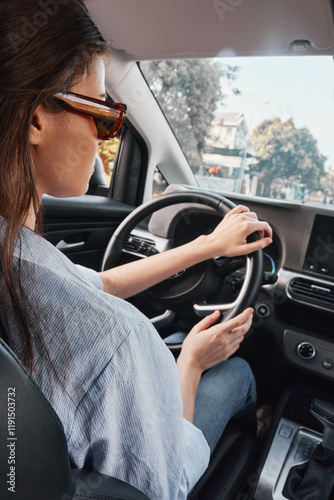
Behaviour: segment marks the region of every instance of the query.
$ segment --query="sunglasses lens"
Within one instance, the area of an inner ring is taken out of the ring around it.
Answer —
[[[120,129],[123,123],[123,116],[121,113],[117,121],[113,120],[104,118],[100,118],[96,116],[94,118],[99,140],[106,140],[110,139],[115,136]]]
[[[78,113],[79,113],[91,116],[94,120],[96,127],[99,140],[107,140],[113,138],[121,128],[124,121],[126,110],[126,106],[123,104],[110,104],[102,101],[77,94],[70,93],[66,94],[58,94],[54,96],[63,103],[63,105]]]
[[[113,127],[111,127],[110,128],[110,124],[106,123],[104,123],[100,120],[95,119],[95,123],[99,139],[104,140],[108,139],[112,136]],[[111,128],[112,128],[112,130],[110,130]]]

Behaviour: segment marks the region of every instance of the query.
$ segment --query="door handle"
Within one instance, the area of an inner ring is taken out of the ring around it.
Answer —
[[[63,240],[61,240],[56,244],[56,248],[65,253],[71,250],[77,249],[76,250],[83,248],[85,244],[85,242],[83,241],[75,243],[67,243]]]

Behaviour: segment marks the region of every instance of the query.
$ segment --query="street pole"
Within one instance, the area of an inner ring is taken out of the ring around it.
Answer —
[[[240,166],[240,174],[238,177],[237,188],[236,192],[237,192],[241,193],[242,191],[243,179],[245,171],[245,161],[247,156],[247,152],[249,140],[249,134],[248,132],[246,139]],[[257,105],[252,111],[250,121],[250,130],[251,128],[254,114],[261,106],[269,103],[270,101],[267,99]]]

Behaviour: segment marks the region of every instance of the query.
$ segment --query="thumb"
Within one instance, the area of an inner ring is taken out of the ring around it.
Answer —
[[[242,246],[240,248],[244,249],[239,251],[241,252],[242,251],[244,253],[247,248],[247,253],[251,253],[253,252],[264,248],[272,243],[272,239],[270,238],[263,238],[256,241],[250,243],[246,243]]]

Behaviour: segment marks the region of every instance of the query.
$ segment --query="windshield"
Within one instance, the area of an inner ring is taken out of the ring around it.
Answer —
[[[141,62],[141,69],[175,133],[193,171],[200,187],[222,193],[236,193],[304,203],[334,205],[334,147],[333,58],[328,56],[294,56],[296,57],[240,58],[153,61]]]

